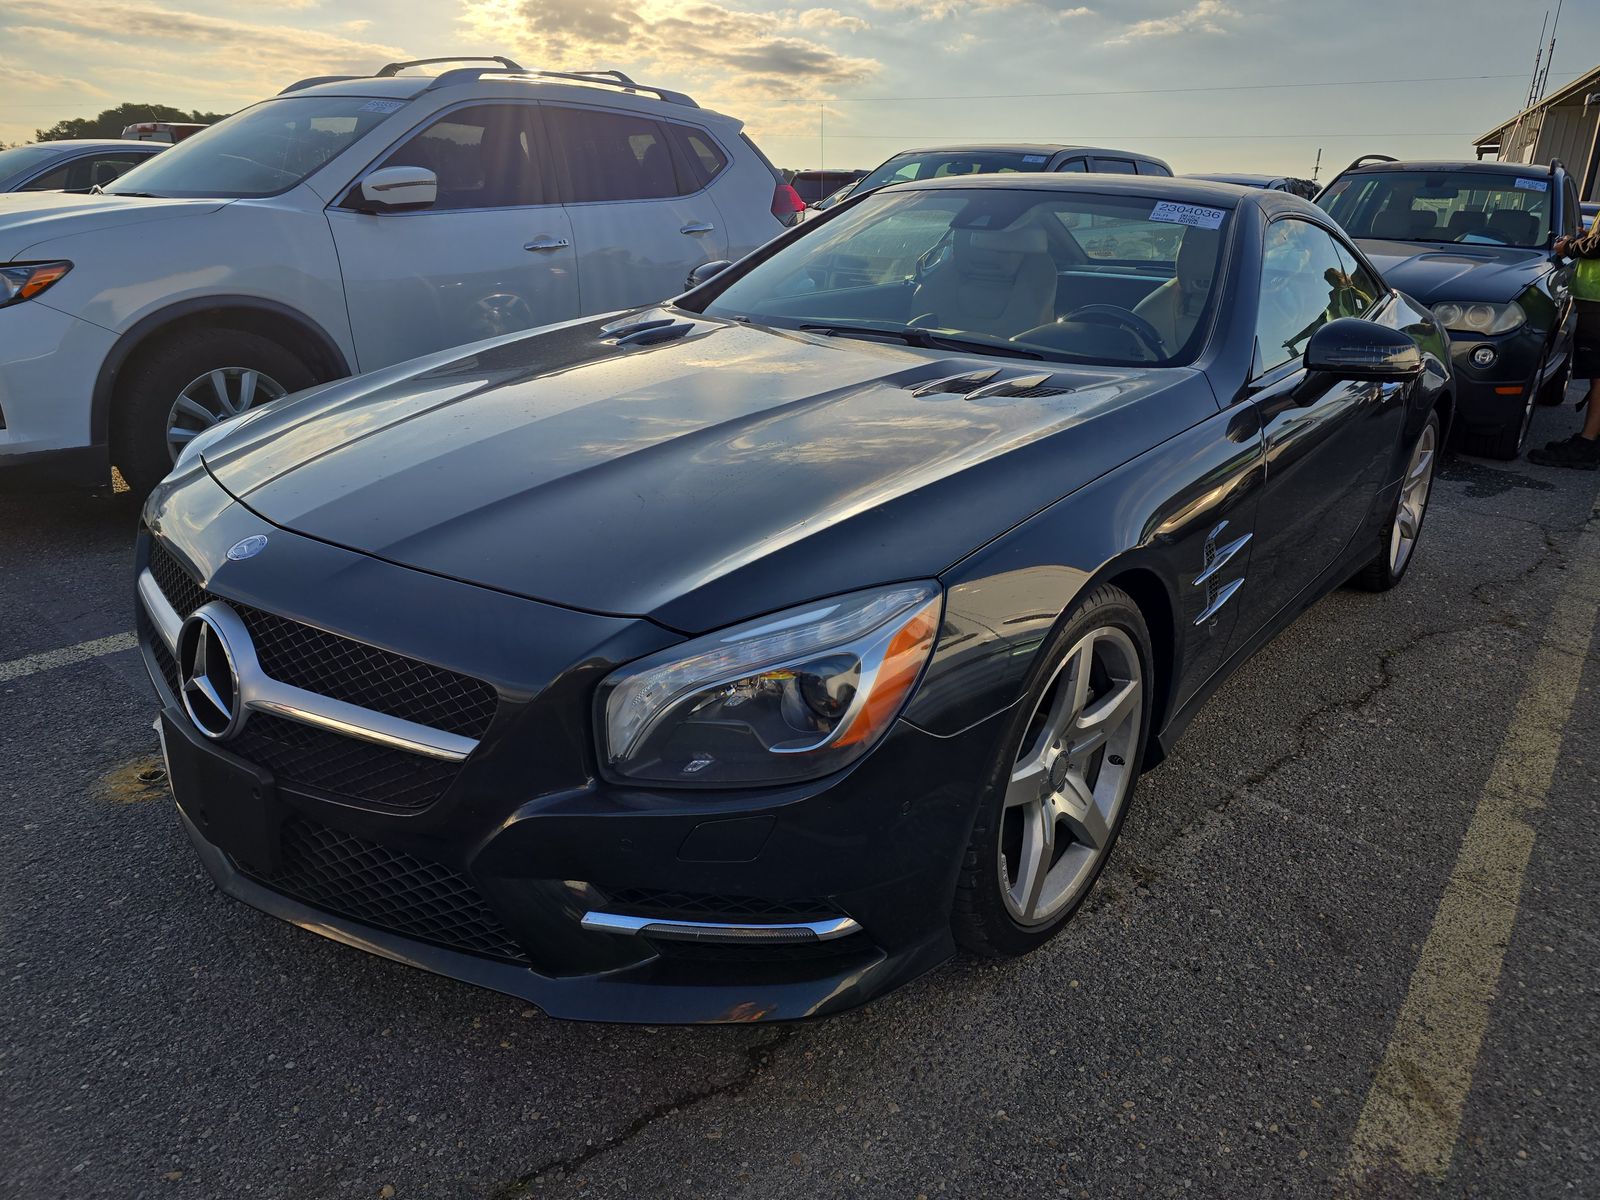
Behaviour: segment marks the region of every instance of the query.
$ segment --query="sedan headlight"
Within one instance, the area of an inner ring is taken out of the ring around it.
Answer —
[[[923,582],[870,590],[807,604],[681,644],[616,671],[601,686],[603,756],[613,773],[629,779],[692,786],[783,783],[812,778],[840,769],[864,755],[890,728],[921,674],[937,635],[942,598],[938,584]]]
[[[1433,314],[1447,329],[1484,335],[1507,333],[1520,327],[1526,322],[1526,314],[1520,305],[1514,301],[1502,304],[1442,302],[1433,306]]]
[[[72,263],[65,261],[31,263],[16,263],[0,265],[0,308],[33,298],[42,293],[67,274],[72,268]]]

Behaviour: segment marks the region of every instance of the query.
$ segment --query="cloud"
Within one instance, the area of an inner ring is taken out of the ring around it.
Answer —
[[[866,21],[832,10],[756,12],[705,0],[637,0],[608,4],[587,0],[465,0],[459,21],[465,33],[477,41],[509,47],[542,65],[588,68],[613,59],[673,77],[736,102],[741,94],[784,95],[857,83],[872,76],[880,67],[876,60],[844,54],[820,40],[819,34],[831,31],[852,32],[867,28]]]
[[[1124,44],[1136,40],[1167,37],[1185,33],[1202,33],[1219,34],[1229,32],[1226,22],[1238,18],[1240,14],[1221,0],[1198,0],[1192,6],[1166,17],[1145,19],[1127,26],[1117,35],[1106,40],[1108,44]]]
[[[975,14],[1020,7],[1030,4],[1033,0],[866,0],[870,6],[880,10],[912,13],[920,19],[925,21],[944,20],[957,15]]]
[[[97,79],[114,83],[126,73],[164,69],[173,83],[188,81],[187,91],[220,94],[243,101],[274,93],[294,79],[320,73],[367,73],[390,59],[409,57],[404,49],[346,36],[360,30],[347,23],[334,30],[217,17],[148,3],[111,2],[85,5],[65,0],[0,0],[0,25],[6,42],[62,51],[98,64]],[[201,54],[218,68],[207,73],[203,82],[193,77],[197,58]],[[279,8],[305,8],[295,0],[286,0]]]
[[[101,88],[84,80],[67,77],[54,73],[44,73],[0,59],[0,85],[13,85],[34,94],[57,90],[67,89],[98,97],[108,98],[110,94]]]

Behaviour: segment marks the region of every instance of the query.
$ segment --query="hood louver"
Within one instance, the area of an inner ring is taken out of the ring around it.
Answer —
[[[1052,376],[1048,373],[1036,373],[1013,375],[1000,378],[1001,368],[985,369],[934,380],[911,389],[914,396],[921,397],[938,394],[962,394],[970,401],[994,397],[1035,398],[1065,394],[1073,389],[1051,385]]]

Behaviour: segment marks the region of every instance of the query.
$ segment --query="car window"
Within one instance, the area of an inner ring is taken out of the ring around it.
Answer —
[[[1050,156],[1042,152],[981,151],[938,151],[914,152],[892,158],[868,174],[860,185],[860,190],[870,190],[896,182],[981,173],[1001,173],[1045,170]]]
[[[1102,173],[1136,174],[1135,164],[1131,160],[1111,158],[1096,157],[1094,161],[1095,172]]]
[[[141,162],[105,190],[113,194],[145,194],[170,197],[241,198],[275,195],[295,186],[404,105],[400,101],[347,96],[277,97],[246,109]]]
[[[1080,158],[1066,160],[1055,169],[1059,172],[1069,172],[1084,173],[1088,171],[1088,163],[1086,159]]]
[[[620,201],[672,197],[697,188],[680,187],[664,129],[655,121],[635,115],[594,110],[546,106],[556,152],[564,163],[571,202]]]
[[[1163,177],[1172,177],[1172,172],[1165,165],[1148,160],[1138,160],[1138,173],[1141,175]]]
[[[1376,300],[1377,284],[1364,272],[1352,276],[1354,260],[1343,257],[1332,236],[1314,224],[1297,219],[1285,219],[1272,223],[1266,231],[1256,332],[1258,374],[1302,356],[1312,335],[1324,324],[1336,318],[1368,313]]]
[[[1350,311],[1339,311],[1338,316],[1368,316],[1388,291],[1386,286],[1363,267],[1351,248],[1334,238],[1335,250],[1338,255],[1341,269],[1348,280],[1349,291],[1343,294],[1341,306]],[[1358,307],[1364,299],[1365,307]]]
[[[1563,232],[1565,236],[1575,236],[1582,232],[1581,204],[1576,186],[1570,174],[1566,179],[1564,189],[1564,211]]]
[[[1152,197],[1112,196],[1055,188],[1037,190],[946,187],[872,193],[801,235],[700,300],[708,314],[784,328],[824,326],[838,336],[859,328],[939,347],[939,337],[1045,360],[1160,366],[1190,361],[1203,342],[1214,300],[1217,265],[1231,213],[1227,209],[1175,204]],[[1091,244],[1103,258],[1126,254],[1131,267],[1107,270],[1089,259]],[[1060,261],[1078,264],[1062,272]]]
[[[109,184],[150,155],[134,153],[110,153],[81,157],[27,183],[19,190],[28,191],[59,190],[63,189],[86,190],[93,186]]]
[[[1517,246],[1526,248],[1543,247],[1550,233],[1550,198],[1548,180],[1482,171],[1417,171],[1365,171],[1336,179],[1318,202],[1352,237],[1426,242]]]
[[[727,167],[729,161],[715,141],[703,131],[675,124],[668,124],[667,129],[678,147],[683,161],[690,172],[697,189],[705,186],[723,170]]]
[[[43,165],[60,152],[48,143],[39,145],[26,145],[0,150],[0,179],[22,173],[29,168]]]
[[[438,179],[437,199],[429,211],[481,209],[535,205],[547,201],[538,167],[535,130],[536,110],[532,105],[492,104],[461,108],[445,113],[385,157],[376,167],[412,166],[430,169]]]

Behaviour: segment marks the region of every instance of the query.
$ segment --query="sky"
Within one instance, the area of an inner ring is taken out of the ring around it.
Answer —
[[[776,0],[175,0],[0,0],[0,142],[30,141],[34,129],[130,100],[231,112],[314,73],[369,73],[391,58],[504,53],[527,67],[622,70],[640,81],[686,90],[703,104],[734,115],[781,166],[868,168],[907,146],[969,140],[1053,141],[1114,146],[1155,154],[1180,171],[1241,171],[1310,176],[1320,148],[1323,180],[1363,152],[1418,158],[1468,156],[1473,138],[1519,110],[1527,93],[1546,0],[858,0],[806,7]],[[1600,2],[1567,0],[1550,75],[1552,89],[1600,62]]]

